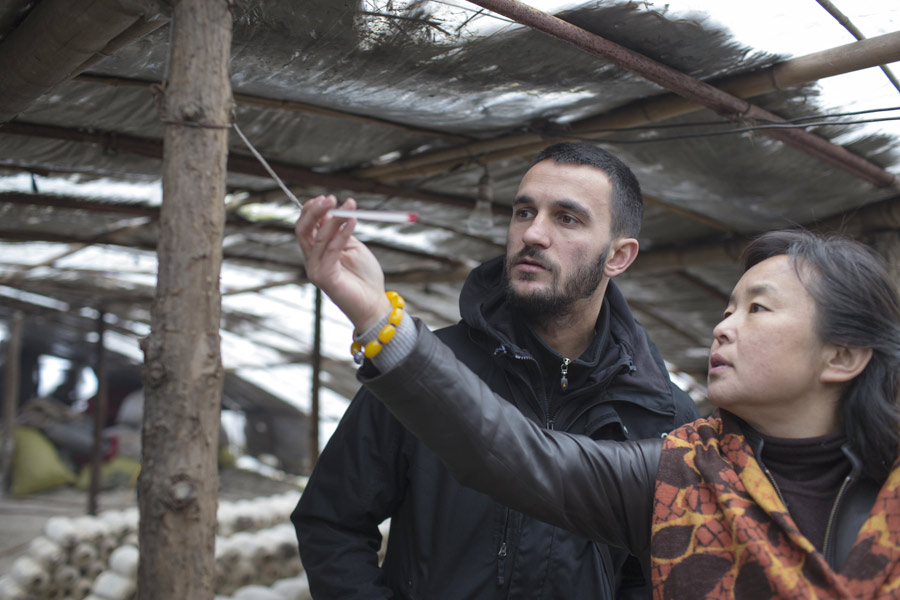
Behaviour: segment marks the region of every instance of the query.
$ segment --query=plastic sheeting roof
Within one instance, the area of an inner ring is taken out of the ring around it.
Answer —
[[[356,197],[365,208],[416,210],[422,219],[413,226],[359,224],[359,236],[377,252],[394,287],[435,327],[457,320],[456,299],[461,280],[472,266],[503,251],[506,213],[533,152],[468,155],[434,169],[416,170],[411,163],[455,147],[528,133],[546,145],[559,138],[592,139],[623,158],[637,173],[646,196],[641,258],[618,282],[672,367],[704,379],[710,331],[738,274],[733,255],[744,236],[785,225],[851,221],[863,207],[893,207],[898,189],[875,186],[796,149],[704,109],[639,128],[598,134],[578,127],[584,120],[667,93],[665,89],[592,54],[463,1],[315,0],[244,1],[235,16],[231,69],[238,125],[301,197],[327,191]],[[34,319],[78,332],[70,337],[86,344],[99,308],[123,338],[122,353],[140,361],[136,338],[147,333],[154,284],[162,129],[151,86],[165,79],[169,48],[169,13],[149,1],[143,17],[162,26],[115,49],[29,103],[0,132],[0,319],[21,308]],[[309,361],[313,299],[290,228],[297,212],[271,179],[261,174],[237,136],[230,136],[231,156],[249,159],[229,169],[223,289],[223,356],[226,368],[305,408]],[[817,3],[758,2],[734,12],[734,3],[675,0],[667,2],[532,2],[536,8],[561,11],[560,18],[704,81],[755,71],[795,57],[852,42],[854,38]],[[810,119],[810,130],[899,175],[896,121],[858,123],[869,118],[900,118],[900,110],[833,117],[844,112],[898,107],[900,96],[877,67],[751,98],[754,103],[786,119]],[[350,326],[333,308],[326,311],[325,386],[347,398],[355,388],[346,349]],[[868,37],[900,31],[900,10],[891,2],[845,3],[840,7]],[[27,24],[37,2],[0,0],[0,59],[12,35]],[[470,219],[485,165],[492,176],[495,218],[488,228]],[[896,238],[896,222],[852,227],[851,232],[870,241],[887,231]]]

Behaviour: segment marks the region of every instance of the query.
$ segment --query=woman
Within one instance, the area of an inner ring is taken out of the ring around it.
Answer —
[[[745,270],[714,333],[710,359],[708,395],[718,411],[711,417],[677,429],[664,439],[635,442],[604,442],[542,430],[496,397],[420,324],[392,315],[396,335],[373,345],[359,377],[403,423],[433,449],[462,483],[493,496],[510,507],[650,559],[655,598],[900,598],[900,469],[895,465],[900,437],[897,402],[900,367],[900,299],[881,262],[861,244],[845,240],[819,238],[805,232],[776,232],[759,237],[745,252]],[[309,203],[296,228],[310,276],[347,313],[367,342],[380,333],[391,305],[383,297],[383,277],[373,256],[352,235],[353,223],[324,216],[335,202],[331,199]]]

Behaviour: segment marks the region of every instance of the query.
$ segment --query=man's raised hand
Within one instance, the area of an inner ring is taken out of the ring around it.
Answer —
[[[305,259],[306,270],[309,280],[320,288],[348,317],[359,332],[365,331],[391,310],[391,306],[384,293],[384,276],[378,261],[368,248],[352,235],[356,224],[356,219],[331,217],[327,212],[337,205],[337,199],[331,195],[317,197],[307,201],[295,226],[295,233]],[[354,199],[349,199],[340,208],[354,210],[356,206]]]

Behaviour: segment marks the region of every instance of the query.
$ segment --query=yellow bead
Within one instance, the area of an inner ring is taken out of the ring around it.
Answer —
[[[403,314],[403,308],[394,308],[391,312],[388,319],[389,323],[394,326],[398,326],[402,320]]]
[[[396,297],[396,300],[392,300],[392,305],[396,308],[401,308],[399,309],[405,308],[405,301],[403,297],[398,294]]]
[[[382,344],[377,340],[373,340],[366,344],[364,352],[365,357],[370,359],[377,355],[382,349]]]
[[[360,343],[356,341],[354,341],[351,345],[350,351],[353,356],[362,350],[362,347]]]
[[[378,334],[377,338],[382,344],[386,344],[390,342],[396,332],[396,327],[390,324],[384,326]]]
[[[397,292],[392,290],[388,290],[387,292],[386,290],[386,295],[390,302],[391,302],[392,306],[396,306],[395,302],[397,298],[400,298],[400,296]]]

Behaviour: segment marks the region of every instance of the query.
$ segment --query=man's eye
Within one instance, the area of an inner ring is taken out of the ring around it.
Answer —
[[[570,215],[564,214],[559,217],[561,223],[565,225],[572,225],[578,223],[577,219]]]
[[[757,303],[751,303],[751,304],[748,311],[752,313],[759,312],[766,310],[763,306]]]

